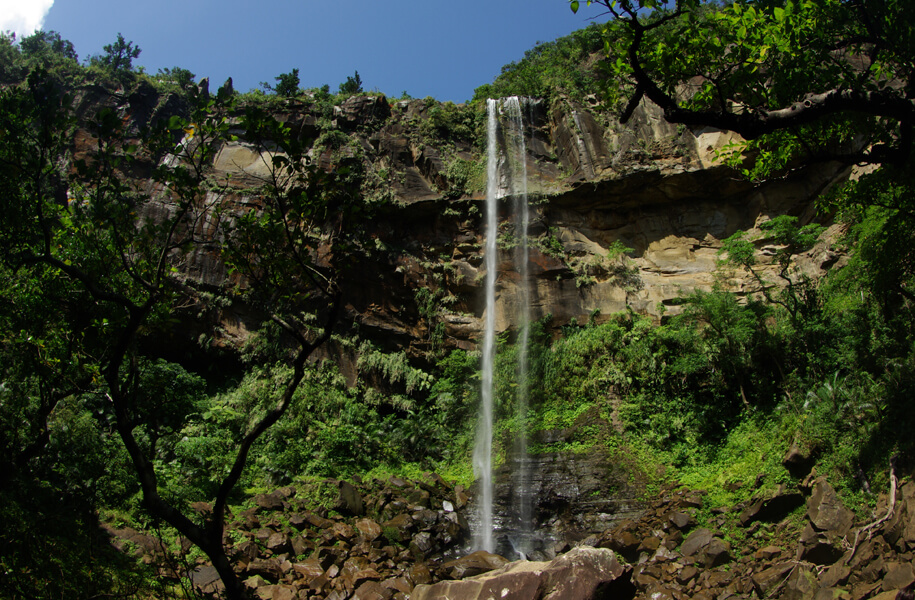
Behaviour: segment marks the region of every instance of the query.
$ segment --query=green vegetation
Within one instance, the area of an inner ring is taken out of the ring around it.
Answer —
[[[564,95],[578,100],[601,91],[600,63],[596,59],[605,46],[601,26],[593,25],[551,42],[540,42],[533,49],[526,51],[523,59],[504,66],[501,73],[489,84],[482,85],[475,90],[473,102],[484,101],[488,98],[499,98],[517,95],[551,100],[555,95]]]
[[[362,92],[362,80],[357,70],[353,76],[348,76],[345,82],[341,83],[339,86],[339,93],[343,95],[350,95],[360,93]]]
[[[138,58],[141,52],[140,48],[136,46],[130,41],[125,40],[122,34],[118,33],[117,40],[113,43],[103,47],[104,53],[97,56],[90,57],[90,64],[99,68],[117,81],[124,83],[130,80],[133,76],[133,59]]]
[[[367,173],[366,148],[349,131],[331,128],[335,104],[363,87],[357,71],[333,96],[327,87],[302,93],[296,69],[277,78],[276,94],[234,95],[229,81],[215,96],[204,94],[184,68],[163,69],[154,79],[132,69],[140,50],[122,38],[82,68],[71,45],[53,32],[39,32],[17,44],[0,36],[0,261],[0,515],[3,521],[0,596],[37,597],[164,596],[147,567],[112,549],[98,532],[100,512],[113,513],[190,540],[221,570],[232,597],[243,594],[220,541],[227,507],[245,503],[245,493],[294,482],[319,505],[331,505],[334,487],[319,477],[435,471],[467,484],[472,477],[468,461],[479,385],[477,353],[447,349],[442,320],[444,265],[400,302],[428,338],[408,349],[363,335],[343,322],[342,281],[361,255],[397,251],[367,241],[366,224],[389,196],[373,194],[397,175],[384,167]],[[531,323],[528,381],[518,381],[516,331],[501,336],[496,363],[497,448],[507,448],[523,424],[533,431],[569,429],[569,439],[531,450],[632,454],[642,465],[664,466],[668,477],[708,490],[711,505],[746,500],[759,474],[765,487],[791,480],[780,459],[794,441],[818,460],[819,471],[862,500],[885,484],[887,459],[895,455],[911,467],[914,449],[915,335],[912,109],[895,104],[890,79],[911,82],[911,48],[899,41],[912,28],[891,3],[874,16],[872,31],[858,31],[846,4],[801,1],[710,6],[691,1],[647,17],[632,2],[606,3],[623,18],[536,48],[477,93],[477,98],[514,94],[581,98],[600,91],[604,100],[655,98],[675,123],[732,125],[749,139],[724,157],[754,180],[780,177],[814,159],[876,165],[822,199],[822,207],[845,226],[840,245],[848,260],[818,283],[793,270],[793,258],[816,243],[823,228],[787,215],[762,223],[758,240],[738,231],[724,242],[719,288],[687,297],[660,326],[636,314],[595,315],[586,323]],[[407,125],[411,142],[437,150],[447,169],[447,197],[454,199],[481,188],[482,163],[472,155],[484,123],[479,105],[440,104],[425,100],[427,118]],[[134,129],[111,107],[76,115],[69,90],[88,81],[111,87],[152,85],[185,107]],[[867,110],[820,108],[819,117],[761,131],[757,116],[778,118],[777,108],[831,90],[884,102]],[[217,149],[241,140],[265,159],[267,174],[253,183],[215,180],[207,169]],[[598,260],[575,271],[583,286],[598,272],[633,290],[641,284],[618,240]],[[246,346],[236,354],[210,346],[225,308],[249,317]],[[860,72],[834,57],[835,41],[851,31],[875,44],[873,68]],[[228,265],[231,284],[204,288],[185,277],[186,267],[208,252]],[[299,104],[319,122],[308,134],[270,116],[276,103]],[[611,79],[598,79],[592,57],[606,42],[615,50]],[[727,280],[737,269],[754,279],[758,294],[728,293]],[[673,89],[698,75],[704,78],[692,98],[674,102]],[[567,258],[555,231],[537,242],[546,253]],[[192,347],[176,328],[197,325],[204,348]],[[197,500],[213,501],[213,515],[205,519],[189,510]],[[517,415],[518,391],[530,389],[529,414]],[[754,250],[771,245],[771,265],[762,269]],[[78,126],[92,142],[75,151],[71,140]],[[314,360],[319,346],[349,361]],[[168,193],[174,212],[158,210]]]
[[[265,90],[274,92],[277,96],[284,97],[293,97],[299,95],[300,91],[299,85],[300,81],[298,68],[293,68],[291,72],[281,74],[274,79],[278,82],[274,87],[266,83],[261,84]]]

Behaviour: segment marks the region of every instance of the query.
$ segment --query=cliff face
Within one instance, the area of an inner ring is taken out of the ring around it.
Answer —
[[[714,285],[721,240],[741,229],[757,237],[757,257],[765,270],[775,250],[761,235],[758,225],[776,215],[793,214],[805,224],[814,218],[813,199],[829,185],[849,175],[832,164],[810,167],[764,185],[753,185],[716,159],[716,153],[735,140],[728,134],[712,130],[692,131],[667,124],[653,105],[643,104],[625,128],[595,103],[556,100],[551,107],[540,101],[529,103],[526,109],[528,186],[532,208],[530,262],[535,284],[532,294],[532,318],[552,314],[554,326],[628,309],[658,318],[678,312],[677,298]],[[311,144],[312,159],[328,170],[345,163],[360,175],[364,200],[376,208],[361,255],[345,281],[348,315],[363,333],[391,348],[405,348],[416,356],[433,347],[475,348],[481,327],[482,250],[485,240],[481,216],[485,193],[485,119],[481,109],[417,100],[390,102],[383,96],[352,96],[338,106],[293,100],[273,106],[274,115]],[[235,190],[230,200],[240,208],[253,201],[244,191],[266,174],[264,157],[242,141],[223,144],[212,163],[217,178],[230,177]],[[152,88],[142,88],[129,96],[100,98],[98,90],[84,92],[82,111],[103,102],[117,109],[134,130],[169,113],[182,111],[180,99],[158,96]],[[507,201],[503,201],[497,298],[497,329],[512,328],[518,277],[512,268],[513,236]],[[189,260],[187,274],[205,285],[219,286],[228,274],[205,248]],[[247,336],[245,310],[237,307],[220,314],[224,342],[235,344]],[[817,277],[837,259],[824,243],[798,258],[798,269]],[[751,293],[756,285],[747,274],[730,273],[724,284],[735,291]],[[93,140],[77,137],[76,154]],[[830,240],[838,233],[831,227],[823,238]],[[169,210],[163,203],[150,210]]]
[[[629,127],[623,127],[599,108],[562,100],[549,107],[538,101],[528,106],[527,173],[533,215],[531,230],[532,318],[551,314],[555,325],[585,320],[596,311],[605,316],[628,308],[658,318],[678,312],[677,298],[714,285],[721,240],[742,229],[757,237],[757,259],[768,271],[775,250],[761,235],[757,225],[779,214],[793,214],[805,224],[814,218],[813,199],[829,185],[848,174],[829,164],[807,169],[757,187],[716,160],[716,153],[735,139],[721,131],[689,131],[666,124],[653,104],[641,106]],[[439,127],[446,108],[423,100],[401,101],[389,106],[383,97],[353,97],[335,111],[335,126],[349,134],[353,148],[366,167],[367,194],[388,193],[388,204],[369,232],[376,248],[350,280],[349,310],[364,332],[373,332],[388,342],[420,351],[432,344],[474,348],[481,331],[484,232],[482,222],[485,158],[481,156],[483,127],[464,137],[439,130],[439,138],[423,137],[431,125]],[[515,244],[507,199],[502,199],[496,328],[512,328],[518,280],[511,263]],[[836,259],[825,243],[798,258],[798,269],[816,278]],[[748,274],[730,273],[725,285],[748,294],[757,288]],[[438,303],[435,312],[418,308],[418,293],[427,289]],[[224,149],[216,166],[241,163],[224,157],[247,152],[241,147]],[[333,163],[332,152],[325,150],[315,157],[327,166]],[[632,249],[627,255],[610,255],[615,243]],[[837,232],[831,228],[823,239],[831,239]]]

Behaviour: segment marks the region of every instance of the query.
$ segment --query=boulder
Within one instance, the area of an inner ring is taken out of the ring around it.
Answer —
[[[505,566],[510,561],[500,556],[481,550],[466,556],[450,561],[444,563],[441,568],[441,571],[444,576],[452,579],[462,579],[482,574]]]
[[[364,506],[362,498],[355,486],[348,482],[342,480],[338,483],[339,489],[338,496],[334,507],[343,515],[360,516],[364,514]]]
[[[412,531],[414,527],[414,521],[409,515],[402,513],[395,516],[381,525],[385,536],[392,541],[409,542],[412,537]]]
[[[713,533],[707,528],[695,529],[686,539],[681,546],[681,554],[684,556],[693,556],[709,544],[713,537]]]
[[[608,588],[614,584],[625,585],[628,568],[620,564],[612,550],[580,546],[549,562],[516,561],[491,572],[458,581],[446,581],[431,585],[419,585],[412,591],[411,600],[429,600],[445,598],[452,600],[481,600],[492,598],[503,600],[589,600],[607,596]]]
[[[793,476],[799,479],[804,478],[811,470],[815,462],[815,457],[809,449],[801,445],[796,438],[782,460],[782,464],[789,472]]]
[[[816,530],[824,532],[831,537],[844,537],[851,527],[854,516],[852,512],[843,506],[833,487],[827,483],[825,479],[821,478],[815,482],[813,492],[808,500],[807,518]]]
[[[257,494],[255,497],[255,502],[258,508],[265,510],[281,510],[284,508],[282,495],[276,492],[266,494]]]
[[[746,526],[755,521],[778,522],[804,503],[804,498],[801,493],[794,491],[789,491],[782,485],[768,497],[760,498],[755,501],[740,514],[739,519],[742,526]]]
[[[370,519],[362,519],[355,522],[355,527],[365,539],[371,542],[378,538],[382,533],[382,528],[378,523]]]

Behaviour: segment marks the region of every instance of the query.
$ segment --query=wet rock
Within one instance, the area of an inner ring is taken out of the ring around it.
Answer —
[[[393,598],[395,591],[382,585],[375,581],[365,581],[359,585],[352,596],[352,600],[390,600]]]
[[[434,547],[434,543],[432,535],[428,532],[424,531],[416,534],[412,539],[409,545],[410,551],[417,560],[422,560],[429,555]]]
[[[406,543],[410,541],[412,537],[412,531],[414,527],[414,521],[409,515],[402,513],[381,524],[382,530],[387,537],[393,541],[397,541]]]

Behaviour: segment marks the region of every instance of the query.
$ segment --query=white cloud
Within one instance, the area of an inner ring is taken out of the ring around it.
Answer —
[[[48,12],[53,4],[54,0],[0,0],[0,32],[12,31],[19,38],[30,35],[36,30],[41,28]]]

